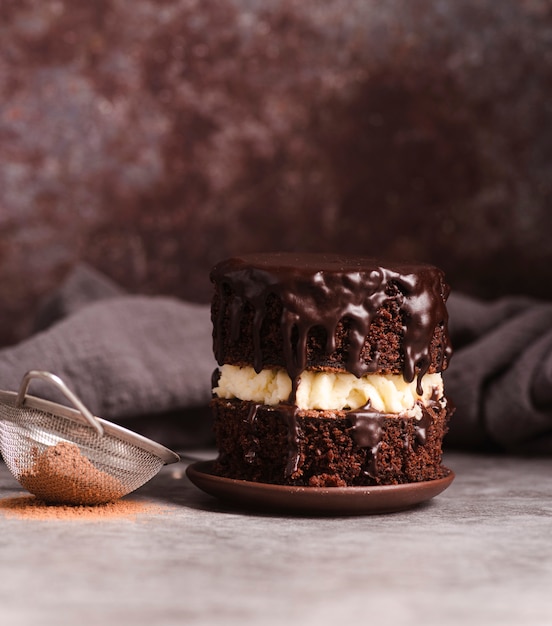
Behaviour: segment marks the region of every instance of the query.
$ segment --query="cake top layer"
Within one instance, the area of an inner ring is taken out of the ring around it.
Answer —
[[[442,274],[442,271],[429,264],[388,261],[369,257],[326,253],[299,253],[276,252],[272,253],[264,253],[246,254],[224,260],[217,264],[212,271],[212,277],[220,276],[250,267],[284,275],[289,272],[293,274],[298,273],[308,276],[322,271],[337,274],[344,274],[358,272],[366,273],[385,267],[402,274],[418,273],[424,269]]]
[[[259,371],[262,366],[262,355],[260,351],[260,334],[268,296],[273,295],[279,298],[283,306],[281,324],[287,370],[291,378],[299,376],[306,366],[306,345],[308,334],[313,327],[320,326],[326,330],[328,353],[335,351],[335,330],[339,321],[347,318],[351,325],[350,345],[346,369],[359,377],[370,371],[360,354],[371,323],[380,308],[391,295],[398,292],[403,321],[404,378],[409,381],[426,373],[430,364],[430,345],[438,325],[444,329],[445,341],[444,358],[450,357],[451,350],[447,330],[448,316],[446,306],[449,289],[441,269],[425,264],[386,262],[365,257],[323,254],[262,253],[237,257],[220,262],[211,270],[211,280],[220,287],[227,284],[234,300],[230,312],[231,335],[237,339],[241,315],[246,304],[254,309],[255,331],[254,338],[255,348],[254,367]],[[215,353],[217,357],[220,334],[215,332]]]

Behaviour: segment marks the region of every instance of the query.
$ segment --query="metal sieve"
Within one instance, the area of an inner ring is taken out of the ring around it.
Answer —
[[[179,456],[164,446],[118,425],[94,416],[58,376],[44,371],[29,371],[23,378],[18,392],[0,391],[0,452],[11,473],[26,489],[45,502],[57,504],[92,505],[114,501],[137,489],[156,475],[163,465],[178,462]],[[42,379],[56,386],[73,405],[75,409],[26,394],[32,379]]]

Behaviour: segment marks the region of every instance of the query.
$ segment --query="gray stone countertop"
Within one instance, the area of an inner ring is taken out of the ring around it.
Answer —
[[[321,518],[270,515],[240,511],[199,491],[185,476],[186,461],[167,467],[131,497],[157,506],[134,518],[90,520],[23,519],[0,513],[1,549],[0,623],[24,626],[124,624],[160,626],[176,624],[227,625],[317,624],[455,625],[552,625],[552,459],[521,459],[448,453],[444,463],[457,473],[452,486],[427,504],[395,514]],[[0,498],[17,497],[24,493],[2,464],[0,468]]]

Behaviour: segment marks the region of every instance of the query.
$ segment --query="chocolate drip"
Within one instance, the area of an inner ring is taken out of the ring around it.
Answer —
[[[299,428],[297,420],[297,414],[298,410],[296,405],[282,403],[273,408],[263,407],[267,410],[275,411],[284,419],[287,429],[287,449],[288,447],[287,459],[284,474],[286,478],[290,478],[298,469],[300,457],[299,450]],[[246,421],[248,426],[248,442],[249,446],[244,453],[244,458],[247,463],[253,463],[256,459],[259,448],[259,441],[256,428],[258,411],[262,405],[253,402],[250,407]]]
[[[422,418],[415,423],[415,449],[419,446],[425,445],[427,441],[428,429],[432,425],[434,420],[433,413],[438,414],[442,407],[438,390],[433,388],[432,395],[426,407],[420,401],[419,404],[422,410]]]
[[[246,420],[248,428],[248,441],[249,447],[244,453],[245,460],[249,463],[253,463],[257,455],[259,447],[259,441],[256,430],[257,415],[259,404],[253,403],[250,407]]]
[[[369,400],[366,405],[348,413],[348,418],[351,423],[351,434],[357,446],[368,449],[371,455],[367,458],[366,467],[364,473],[372,478],[376,478],[378,471],[378,452],[380,447],[383,430],[383,425],[386,415],[372,409]]]
[[[319,255],[261,254],[226,260],[212,269],[211,278],[219,290],[219,302],[223,302],[223,294],[227,283],[233,296],[228,307],[230,341],[238,339],[241,320],[247,305],[253,308],[253,366],[258,373],[264,365],[261,347],[261,329],[266,313],[266,301],[273,294],[282,302],[281,328],[284,344],[285,367],[292,381],[299,377],[307,366],[307,339],[313,327],[322,327],[326,333],[328,354],[335,350],[335,335],[338,324],[346,319],[349,327],[349,342],[346,369],[358,377],[377,370],[377,355],[367,362],[362,353],[370,326],[380,308],[398,289],[404,327],[403,340],[404,363],[403,376],[408,383],[417,378],[418,391],[421,395],[421,381],[431,364],[430,345],[438,326],[443,327],[444,343],[437,369],[442,369],[452,352],[447,332],[448,317],[445,304],[449,291],[441,271],[429,265],[388,265],[384,267],[369,259],[331,255]],[[215,318],[214,351],[219,365],[225,361],[222,322],[225,308],[221,306]]]
[[[376,478],[378,473],[378,455],[383,434],[383,426],[387,414],[381,413],[372,409],[369,400],[366,405],[348,413],[348,418],[351,423],[351,436],[358,447],[369,449],[370,455],[367,459],[366,466],[364,473],[372,478]],[[428,429],[433,423],[433,416],[422,403],[418,403],[422,411],[421,419],[414,421],[414,442],[410,441],[405,430],[403,446],[407,449],[412,445],[414,450],[426,444]],[[437,406],[437,401],[431,401]]]
[[[427,409],[423,408],[422,411],[422,417],[415,422],[415,435],[414,448],[415,450],[420,446],[426,445],[428,430],[432,423],[433,423],[433,419]]]
[[[297,417],[298,409],[294,404],[279,404],[277,410],[286,421],[287,427],[288,456],[285,471],[285,477],[289,478],[298,470],[300,458],[299,447],[299,430]]]

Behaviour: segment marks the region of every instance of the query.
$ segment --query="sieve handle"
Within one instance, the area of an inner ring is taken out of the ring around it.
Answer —
[[[105,433],[102,425],[92,414],[81,401],[67,386],[59,376],[45,371],[31,370],[26,373],[22,380],[16,401],[16,407],[22,407],[30,383],[33,378],[42,379],[55,385],[74,406],[86,420],[97,432],[101,437]]]

